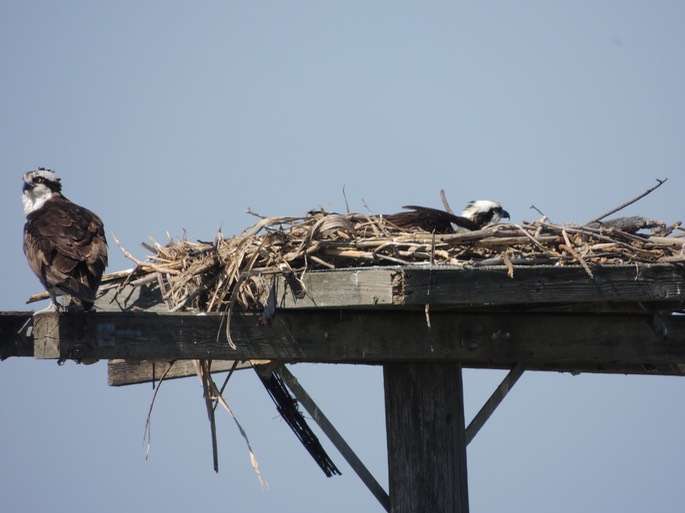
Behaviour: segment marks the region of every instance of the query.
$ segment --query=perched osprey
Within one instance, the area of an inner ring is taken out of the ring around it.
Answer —
[[[454,225],[471,230],[478,230],[489,224],[495,223],[504,218],[509,219],[509,214],[499,203],[488,200],[476,200],[470,202],[459,216],[434,208],[409,205],[401,207],[412,211],[384,216],[389,222],[401,228],[417,228],[428,232],[445,233],[451,233],[455,231]]]
[[[85,208],[73,203],[62,195],[60,179],[50,169],[40,168],[23,175],[23,202],[26,221],[24,228],[24,252],[31,268],[48,292],[52,301],[49,310],[59,310],[57,295],[70,295],[76,309],[88,310],[92,307],[101,278],[107,264],[107,245],[102,221],[97,215]]]

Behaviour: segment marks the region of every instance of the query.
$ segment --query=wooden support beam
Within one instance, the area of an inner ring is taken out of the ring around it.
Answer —
[[[469,444],[484,425],[521,376],[525,369],[523,365],[517,364],[507,375],[483,406],[469,424],[466,429],[466,443]]]
[[[388,495],[340,434],[316,404],[299,382],[282,363],[274,370],[283,380],[296,398],[312,417],[362,481],[382,505],[386,511],[390,511],[390,501]]]
[[[685,360],[685,316],[670,316],[603,314],[528,314],[431,312],[430,336],[424,311],[278,310],[270,326],[259,326],[259,314],[235,314],[231,320],[231,332],[236,348],[230,348],[225,335],[225,319],[220,315],[130,313],[38,314],[35,320],[35,355],[39,358],[161,360],[196,359],[231,360],[280,360],[286,362],[382,363],[397,361],[461,361],[465,367],[509,368],[518,363],[535,370],[633,372],[681,374]]]
[[[389,486],[391,509],[393,513],[438,512],[445,513],[465,513],[469,511],[462,379],[461,366],[457,363],[394,363],[384,365],[384,378],[386,409],[386,422],[389,468]]]

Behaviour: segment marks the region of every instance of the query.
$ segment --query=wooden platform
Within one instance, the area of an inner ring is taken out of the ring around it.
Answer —
[[[506,368],[521,362],[528,369],[576,372],[646,373],[679,375],[685,372],[685,317],[673,313],[685,308],[685,266],[669,265],[613,266],[592,268],[593,278],[582,267],[517,267],[511,278],[506,267],[474,268],[412,266],[408,267],[378,267],[308,272],[303,279],[307,294],[297,300],[281,278],[272,289],[277,309],[267,321],[259,313],[233,312],[230,319],[221,314],[167,313],[155,289],[136,288],[119,293],[115,303],[111,292],[99,301],[97,313],[39,315],[35,320],[32,353],[30,339],[15,334],[29,313],[3,314],[0,347],[3,356],[33,354],[36,358],[115,359],[162,361],[205,358],[217,360],[278,360],[284,362],[322,362],[378,364],[402,361],[453,361],[469,367]],[[227,342],[227,323],[235,349]]]
[[[126,289],[114,299],[112,291],[100,300],[97,313],[51,313],[35,315],[29,331],[19,329],[32,318],[31,312],[5,312],[0,315],[0,355],[79,360],[110,359],[110,384],[118,385],[156,379],[168,361],[213,360],[219,371],[233,366],[232,361],[269,360],[282,364],[292,362],[326,362],[382,365],[384,369],[390,486],[389,496],[352,457],[352,465],[386,510],[402,513],[413,511],[468,512],[466,446],[524,370],[670,375],[685,375],[685,265],[668,264],[591,267],[518,266],[512,270],[505,267],[469,268],[439,266],[376,267],[308,272],[302,280],[306,294],[296,297],[284,278],[276,279],[268,303],[276,307],[267,315],[257,311],[225,314],[167,313],[154,286]],[[508,369],[512,370],[468,428],[464,424],[461,367]],[[178,365],[178,377],[195,371]]]

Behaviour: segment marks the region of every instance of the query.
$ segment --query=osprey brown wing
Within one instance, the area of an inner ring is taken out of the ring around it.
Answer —
[[[59,194],[45,203],[44,207],[28,215],[25,227],[24,250],[30,266],[46,288],[57,288],[81,300],[86,308],[90,307],[95,299],[95,295],[107,262],[107,247],[103,224],[99,217],[89,210],[69,202]]]
[[[383,217],[396,226],[403,229],[419,229],[423,231],[441,233],[454,233],[452,223],[470,230],[475,230],[479,228],[476,224],[466,218],[438,209],[413,205],[402,206],[409,211],[386,215]]]

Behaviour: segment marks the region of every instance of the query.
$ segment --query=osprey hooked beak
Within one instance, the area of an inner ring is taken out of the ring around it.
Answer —
[[[505,219],[510,220],[510,216],[508,212],[502,208],[500,207],[499,211],[495,210],[495,212],[498,216],[499,214],[499,219],[497,219],[497,221],[493,221],[493,222],[497,222],[498,221],[502,219]]]

